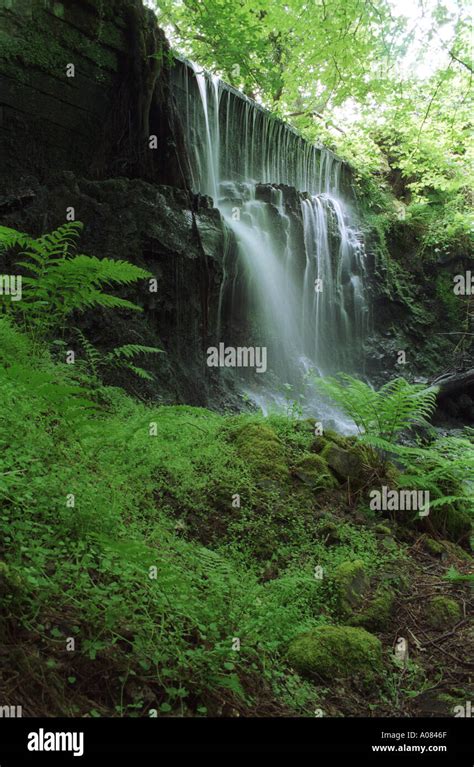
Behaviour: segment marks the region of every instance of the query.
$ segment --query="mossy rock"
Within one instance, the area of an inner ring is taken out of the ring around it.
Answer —
[[[326,489],[338,487],[337,481],[331,472],[327,464],[322,457],[313,453],[304,453],[293,469],[293,474],[299,479],[308,485],[315,489]]]
[[[324,435],[316,436],[311,445],[311,451],[314,453],[319,454],[323,451],[325,447],[331,444]]]
[[[472,525],[471,520],[468,514],[455,508],[452,504],[447,504],[430,509],[429,515],[418,522],[423,527],[440,534],[446,539],[466,548],[469,546],[472,529]]]
[[[321,452],[321,456],[326,462],[340,480],[344,482],[348,481],[352,482],[359,483],[363,474],[364,468],[362,460],[355,450],[350,450],[344,449],[333,443],[328,443]]]
[[[393,533],[392,529],[385,524],[380,523],[375,526],[375,531],[377,535],[382,536],[388,536],[392,537]]]
[[[300,674],[310,676],[316,675],[326,680],[331,681],[337,678],[349,679],[355,676],[366,682],[372,682],[381,670],[382,664],[382,646],[379,639],[363,629],[354,627],[328,625],[319,627],[295,638],[291,643],[288,650],[288,659],[291,666]]]
[[[348,437],[339,434],[333,430],[328,429],[324,431],[323,435],[316,436],[312,443],[311,448],[312,451],[318,454],[322,452],[325,447],[331,444],[334,444],[344,449],[347,449],[353,446],[356,442],[356,437]]]
[[[239,455],[249,466],[252,472],[261,480],[271,480],[286,481],[289,477],[289,470],[284,447],[277,435],[268,425],[259,423],[248,423],[243,425],[234,432],[235,442]]]
[[[354,436],[344,436],[333,430],[328,429],[323,432],[327,440],[343,448],[348,448],[356,442],[357,438]]]
[[[460,606],[454,599],[440,595],[430,599],[425,607],[424,613],[426,621],[431,628],[438,630],[449,629],[461,620],[462,614]]]
[[[326,546],[336,545],[340,542],[340,533],[339,526],[334,521],[327,519],[322,519],[317,528],[317,534],[318,538],[322,539]]]
[[[442,543],[430,537],[426,536],[423,539],[423,544],[425,549],[433,556],[441,556],[444,551],[444,547]]]
[[[444,556],[445,554],[448,559],[458,559],[472,564],[473,560],[471,550],[467,551],[461,547],[451,541],[443,540],[441,541],[437,541],[442,547]]]
[[[354,616],[351,622],[352,625],[359,626],[370,631],[384,631],[388,626],[392,617],[395,599],[395,595],[392,589],[385,585],[380,585],[376,590],[376,592],[362,612]]]
[[[364,597],[367,593],[370,586],[370,582],[365,570],[364,563],[360,560],[342,562],[335,570],[332,580],[336,595],[338,607],[342,614],[349,615],[362,604]]]

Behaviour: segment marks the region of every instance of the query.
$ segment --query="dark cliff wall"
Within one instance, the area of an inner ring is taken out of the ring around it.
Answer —
[[[146,281],[128,295],[145,309],[143,314],[100,312],[84,317],[73,317],[71,325],[83,325],[92,341],[105,348],[131,342],[157,345],[167,351],[152,365],[158,379],[155,386],[131,380],[118,381],[147,396],[200,404],[219,401],[218,382],[213,381],[204,362],[208,339],[214,329],[221,273],[223,226],[218,212],[209,207],[208,201],[190,192],[186,152],[169,84],[170,50],[151,12],[144,9],[140,0],[31,0],[0,0],[0,223],[36,235],[53,229],[66,221],[66,208],[73,206],[76,218],[85,224],[80,251],[99,256],[126,259],[146,267],[158,280],[158,293],[150,293]],[[149,148],[149,135],[157,136],[157,149]],[[74,77],[66,77],[69,65],[74,64]]]
[[[67,169],[95,178],[117,175],[137,176],[183,188],[187,187],[185,154],[180,145],[180,129],[169,93],[169,47],[151,12],[144,9],[140,0],[6,0],[0,2],[0,148],[2,152],[2,180],[17,177],[19,172],[33,173],[42,180],[54,170]],[[157,135],[157,149],[149,148],[149,135]]]

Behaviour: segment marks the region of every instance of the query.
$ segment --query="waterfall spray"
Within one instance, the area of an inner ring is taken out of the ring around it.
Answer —
[[[292,129],[245,96],[194,64],[178,61],[172,73],[192,168],[194,191],[211,197],[221,213],[229,233],[223,258],[223,280],[220,288],[217,324],[219,336],[228,328],[246,333],[246,341],[268,348],[269,390],[287,383],[297,386],[307,370],[314,369],[321,374],[357,370],[368,322],[368,311],[363,240],[342,188],[344,165],[331,151],[308,143]],[[228,340],[218,337],[216,343]]]

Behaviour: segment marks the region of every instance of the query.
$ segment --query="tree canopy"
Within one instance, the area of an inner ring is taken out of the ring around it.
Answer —
[[[324,0],[158,0],[158,17],[178,51],[210,69],[296,126],[306,138],[327,144],[352,164],[361,177],[377,175],[382,185],[390,168],[403,178],[403,201],[418,205],[448,205],[450,223],[465,242],[472,224],[470,215],[473,157],[472,132],[472,55],[470,2],[464,0]]]

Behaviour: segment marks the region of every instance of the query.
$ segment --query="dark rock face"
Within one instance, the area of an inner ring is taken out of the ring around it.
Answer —
[[[172,58],[163,33],[157,26],[153,13],[143,7],[141,0],[113,0],[107,3],[97,3],[92,0],[64,0],[60,2],[31,0],[27,2],[3,3],[0,12],[0,92],[0,149],[2,157],[1,181],[3,186],[11,188],[17,178],[29,172],[44,181],[52,171],[67,169],[92,178],[104,178],[108,176],[136,176],[188,189],[189,170],[180,127],[170,89],[169,76]]]
[[[68,208],[74,208],[74,218],[85,224],[79,250],[94,256],[127,259],[149,270],[157,280],[157,292],[151,292],[145,280],[126,294],[143,308],[143,313],[124,312],[72,318],[72,324],[84,327],[92,342],[104,349],[130,342],[159,346],[167,352],[154,358],[150,366],[158,379],[154,386],[128,379],[119,382],[149,396],[202,405],[220,401],[219,378],[213,379],[206,365],[207,334],[214,332],[221,276],[224,232],[221,216],[206,199],[190,193],[189,165],[169,79],[172,58],[166,41],[152,13],[143,7],[141,0],[124,0],[101,4],[90,0],[66,0],[52,3],[35,0],[0,8],[2,55],[0,59],[0,153],[3,159],[0,174],[0,214],[2,223],[36,236],[64,224]]]
[[[77,219],[86,223],[78,249],[90,255],[128,260],[148,270],[157,281],[157,291],[151,292],[147,279],[123,293],[143,308],[143,313],[101,311],[84,319],[79,316],[71,323],[84,327],[92,342],[105,349],[128,342],[155,345],[167,351],[150,362],[158,383],[145,389],[144,394],[153,395],[158,390],[163,398],[203,405],[224,396],[206,364],[206,350],[209,338],[215,336],[218,300],[221,277],[224,229],[219,212],[209,206],[207,198],[191,197],[185,191],[136,179],[120,178],[94,181],[78,178],[71,172],[62,172],[51,178],[47,186],[32,178],[26,179],[16,198],[8,197],[9,209],[2,218],[4,224],[32,234],[51,230],[64,223],[66,207],[73,206]]]

